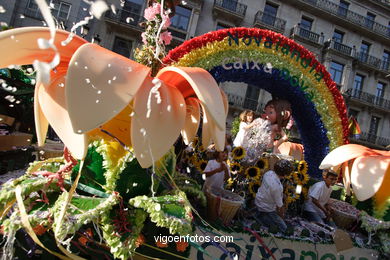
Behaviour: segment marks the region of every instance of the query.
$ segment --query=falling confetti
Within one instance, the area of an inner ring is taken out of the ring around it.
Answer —
[[[101,0],[99,0],[93,3],[92,4],[90,8],[90,13],[95,17],[98,19],[100,19],[103,13],[109,9],[109,8],[105,2]]]

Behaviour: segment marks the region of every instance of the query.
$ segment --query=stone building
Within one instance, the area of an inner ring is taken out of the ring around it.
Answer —
[[[174,38],[170,49],[193,37],[218,29],[233,27],[255,27],[273,30],[293,39],[315,54],[318,60],[324,64],[344,96],[348,109],[348,113],[356,118],[362,129],[362,133],[359,138],[352,137],[350,141],[376,148],[383,149],[390,144],[390,5],[389,0],[209,0],[187,0],[176,8],[176,14],[172,19],[170,30]],[[88,40],[98,42],[104,47],[131,58],[136,47],[140,45],[140,33],[144,30],[140,25],[143,19],[142,15],[147,1],[139,0],[109,0],[118,7],[116,12],[108,11],[101,20],[92,20],[84,29],[81,35]],[[250,109],[260,112],[271,95],[259,88],[242,83],[222,83],[221,86],[228,95],[231,109],[228,124],[242,109]],[[34,0],[20,0],[16,1],[0,0],[6,12],[0,14],[0,20],[13,27],[42,25],[42,18]],[[86,2],[79,0],[50,0],[54,16],[62,27],[69,30],[75,22],[82,20],[88,15]]]

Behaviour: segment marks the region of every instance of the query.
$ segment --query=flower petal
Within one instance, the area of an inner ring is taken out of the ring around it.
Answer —
[[[40,38],[50,39],[50,32],[48,27],[24,27],[20,28],[7,30],[0,33],[0,68],[6,67],[12,64],[18,65],[33,64],[34,60],[37,60],[45,62],[49,62],[54,58],[55,52],[51,49],[40,49],[37,40]],[[54,43],[61,56],[61,62],[69,61],[74,52],[83,44],[87,43],[87,41],[77,36],[75,36],[71,42],[67,46],[62,46],[61,42],[67,38],[69,34],[69,32],[57,30]]]
[[[40,88],[44,88],[44,87],[41,82],[37,82],[36,87],[35,85],[34,100],[34,114],[36,133],[38,142],[38,146],[43,146],[45,142],[49,124],[47,119],[44,114],[39,103],[38,90]]]
[[[353,164],[351,174],[351,181],[354,192],[358,200],[363,201],[372,197],[380,188],[384,179],[384,175],[388,170],[390,166],[390,157],[386,156],[369,156],[367,157],[361,157],[357,158]]]
[[[149,80],[145,81],[140,89],[134,99],[134,110],[135,114],[132,119],[131,132],[131,138],[135,154],[141,166],[145,168],[151,166],[153,162],[161,158],[172,146],[177,139],[184,125],[186,116],[186,108],[184,99],[180,92],[175,87],[167,86],[164,82],[158,90],[161,97],[161,103],[158,103],[154,95],[151,96],[151,110],[148,109],[147,105],[151,89],[154,85],[149,77]],[[147,117],[149,111],[150,111],[149,117]]]
[[[222,97],[225,110],[225,116],[227,117],[229,110],[229,103],[228,98],[227,96],[221,88],[220,87],[220,92]]]
[[[109,121],[100,127],[88,132],[88,135],[92,137],[95,136],[99,136],[107,140],[113,139],[114,137],[128,147],[131,147],[130,128],[131,130],[131,118],[130,114],[132,113],[132,107],[128,104],[119,114]]]
[[[181,132],[183,139],[184,142],[187,146],[194,139],[197,133],[199,127],[200,121],[200,108],[198,100],[194,98],[189,98],[185,100],[186,102],[186,118],[185,122],[184,127]]]
[[[59,86],[64,84],[65,80],[64,77],[64,73],[52,73],[50,85],[43,87],[43,85],[38,85],[37,94],[40,106],[44,115],[56,133],[58,135],[65,145],[76,159],[83,159],[87,151],[88,139],[86,135],[74,133],[70,120],[65,100],[65,88]]]
[[[206,148],[210,143],[212,141],[214,142],[216,150],[221,151],[223,151],[225,147],[225,141],[226,131],[225,127],[222,129],[218,128],[213,120],[210,120],[211,116],[210,115],[206,109],[205,110],[203,105],[202,104],[203,111],[203,115],[202,136],[202,143],[205,147]]]
[[[383,155],[386,153],[382,153],[376,150],[373,150],[364,146],[359,145],[355,144],[346,144],[348,145],[343,145],[333,150],[324,158],[319,167],[321,169],[327,169],[331,167],[336,166],[344,162],[361,156]]]
[[[182,94],[186,98],[191,97],[196,95],[203,107],[210,115],[209,119],[214,121],[217,127],[222,130],[225,129],[226,117],[223,98],[217,83],[213,77],[205,70],[200,68],[180,67],[165,67],[158,72],[157,77],[167,83],[176,87]]]
[[[102,125],[113,118],[123,110],[131,101],[149,73],[151,68],[144,66],[115,53],[94,44],[85,44],[76,51],[70,62],[67,76],[66,89],[66,93],[69,112],[73,127],[78,132],[84,132],[89,131]]]

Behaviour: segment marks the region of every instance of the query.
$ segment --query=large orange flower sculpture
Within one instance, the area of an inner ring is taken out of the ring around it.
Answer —
[[[384,209],[389,202],[390,198],[390,151],[384,151],[371,149],[367,147],[355,144],[348,144],[339,147],[330,152],[323,160],[320,166],[321,169],[327,169],[332,167],[337,168],[342,168],[344,183],[348,193],[351,185],[356,198],[361,201],[374,197],[377,209]]]
[[[225,123],[228,107],[226,97],[210,74],[201,68],[176,67],[167,67],[160,70],[155,78],[150,77],[150,68],[94,44],[89,43],[76,35],[66,47],[61,44],[70,34],[65,31],[57,30],[54,43],[60,55],[60,64],[51,71],[50,83],[37,82],[34,101],[35,121],[39,145],[44,145],[49,123],[77,160],[84,158],[90,138],[95,135],[105,136],[108,134],[117,138],[128,147],[133,147],[136,156],[142,167],[148,167],[168,151],[181,132],[185,142],[189,142],[195,137],[200,121],[202,110],[203,122],[203,144],[208,145],[212,140],[218,149],[223,151],[225,138]],[[51,61],[55,55],[55,50],[40,49],[37,42],[39,38],[50,38],[49,28],[40,27],[27,27],[0,32],[0,68],[6,67],[12,64],[17,65],[31,64],[36,60],[47,62]]]

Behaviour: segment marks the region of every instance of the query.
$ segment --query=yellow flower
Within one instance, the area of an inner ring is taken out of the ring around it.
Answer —
[[[239,146],[237,147],[235,147],[232,151],[232,155],[234,160],[239,160],[243,159],[246,155],[245,149],[243,147]]]
[[[249,193],[254,197],[255,197],[257,192],[261,185],[260,181],[258,180],[254,181],[253,181],[249,183]]]
[[[298,171],[297,171],[293,172],[294,183],[295,182],[297,184],[303,185],[308,183],[309,179],[309,177],[307,173],[303,173]]]
[[[260,177],[261,172],[259,168],[255,166],[250,166],[252,167],[248,167],[245,172],[247,178],[250,179],[259,179]]]
[[[298,196],[296,194],[296,190],[295,186],[291,185],[287,185],[284,189],[284,192],[286,196],[286,204],[291,204],[289,203],[293,202],[298,199]]]
[[[207,161],[203,160],[199,160],[197,163],[196,167],[197,167],[199,171],[203,172],[205,169],[207,165]]]
[[[230,168],[231,172],[238,173],[240,173],[241,172],[243,168],[242,165],[236,162],[234,162],[230,164]]]
[[[308,165],[306,161],[303,160],[299,162],[298,165],[298,172],[306,174],[308,170]]]
[[[267,158],[260,158],[256,161],[255,166],[257,167],[261,170],[265,170],[269,168],[269,162]]]

